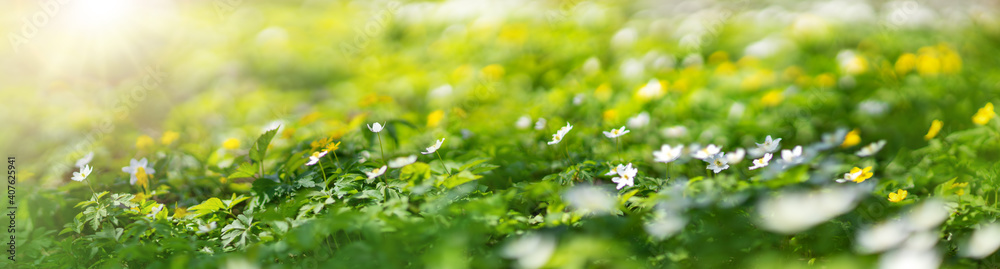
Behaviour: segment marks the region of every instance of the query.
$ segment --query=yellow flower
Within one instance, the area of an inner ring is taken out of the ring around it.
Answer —
[[[140,192],[135,194],[134,198],[133,198],[129,201],[140,203],[144,201],[149,197],[144,193]]]
[[[898,189],[896,193],[889,193],[888,195],[888,199],[889,201],[894,203],[899,202],[906,198],[908,194],[907,190]]]
[[[176,207],[174,211],[173,218],[182,218],[187,215],[188,215],[186,208],[180,207]]]
[[[179,134],[178,132],[170,131],[165,131],[161,137],[161,143],[164,145],[169,145],[171,144],[179,138]]]
[[[986,104],[983,108],[979,109],[977,113],[972,117],[973,122],[978,125],[984,125],[988,123],[992,119],[996,116],[992,102]]]
[[[943,126],[943,122],[939,120],[933,120],[931,125],[930,128],[925,136],[924,135],[925,140],[929,140],[935,137],[939,132]]]
[[[965,194],[965,189],[961,189],[955,192],[955,194],[959,196],[961,196]]]
[[[716,67],[715,72],[718,75],[732,75],[736,73],[737,71],[737,66],[732,63],[727,61],[721,63]]]
[[[505,71],[505,69],[501,66],[497,64],[492,64],[485,67],[481,70],[481,72],[486,79],[493,80],[498,80],[504,75]]]
[[[332,152],[337,150],[338,149],[341,142],[337,142],[335,143],[328,143],[324,149],[324,151],[327,151]]]
[[[923,76],[933,76],[938,74],[941,70],[941,62],[936,53],[933,49],[929,49],[925,47],[921,49],[917,58],[917,69],[919,73]]]
[[[834,86],[835,86],[836,81],[835,77],[832,74],[826,73],[819,75],[815,77],[815,83],[817,87],[824,88],[830,88]]]
[[[240,146],[240,141],[237,139],[233,138],[229,138],[223,142],[223,148],[232,150],[234,149],[238,149]]]
[[[869,166],[863,169],[857,168],[859,167],[855,167],[849,172],[852,174],[856,174],[860,172],[860,176],[859,174],[854,180],[854,182],[859,183],[861,183],[870,178],[873,176],[873,172],[869,171],[873,168]]]
[[[729,57],[727,53],[724,51],[717,51],[713,53],[708,57],[708,65],[719,64],[729,61]]]
[[[616,110],[614,109],[608,109],[603,112],[603,119],[606,121],[612,121],[618,118],[618,114]]]
[[[222,177],[219,179],[220,183],[225,184],[228,182],[228,178],[226,177]]]
[[[295,135],[296,130],[294,127],[286,127],[282,132],[282,137],[288,139],[286,138],[290,138]]]
[[[136,185],[143,189],[147,189],[148,187],[149,182],[147,172],[146,174],[145,168],[140,166],[136,168]]]
[[[316,140],[310,143],[311,149],[310,151],[316,151],[318,148],[328,146],[332,141],[333,143],[333,139],[328,137],[329,138],[324,138]]]
[[[609,84],[605,83],[602,84],[596,88],[594,94],[597,99],[603,102],[607,101],[611,97],[612,93],[612,89]]]
[[[307,125],[313,122],[319,118],[320,118],[321,114],[318,112],[314,111],[304,116],[299,120],[299,124],[302,125]],[[376,96],[377,99],[377,93],[375,96]]]
[[[146,135],[142,135],[137,138],[136,144],[135,144],[137,149],[142,150],[148,149],[148,148],[154,144],[154,140],[150,137]]]
[[[445,115],[445,112],[442,110],[436,110],[432,112],[427,116],[427,127],[433,128],[439,126]]]
[[[766,106],[775,106],[781,103],[782,102],[784,98],[782,90],[772,90],[768,92],[761,98],[762,105],[763,104]]]
[[[917,58],[915,54],[909,53],[905,53],[898,58],[895,64],[894,68],[897,74],[904,75],[908,73],[913,70],[917,63]]]
[[[845,148],[857,145],[861,142],[860,133],[861,132],[857,129],[853,129],[855,130],[850,131],[845,137],[841,147]]]
[[[953,183],[951,186],[951,188],[962,188],[967,187],[969,183],[967,182],[963,183]]]

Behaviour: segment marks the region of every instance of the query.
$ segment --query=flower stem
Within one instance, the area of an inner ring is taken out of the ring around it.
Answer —
[[[92,193],[92,197],[96,198],[96,191],[94,190],[89,182],[89,179],[88,179],[83,180],[86,182],[87,186],[91,189]]]
[[[318,161],[320,168],[321,172],[323,175],[323,181],[325,182],[327,179],[327,177],[325,173],[325,169],[323,165],[322,164],[322,160]]]
[[[619,138],[617,137],[615,138],[616,144],[616,148],[620,163],[621,162],[623,162],[623,159],[621,158],[621,154],[620,152],[621,150],[619,142]]]
[[[384,153],[384,149],[382,145],[382,142],[380,137],[380,133],[376,133],[379,141],[381,156],[383,163],[383,164],[387,165],[387,163],[385,159]]]
[[[567,165],[568,167],[570,164],[570,159],[568,151],[568,147],[564,142],[563,145],[566,157]]]
[[[444,169],[449,175],[449,176],[453,176],[452,175],[450,172],[450,171],[445,164],[445,162],[441,156],[439,152],[435,152],[441,161],[442,165],[442,166]]]

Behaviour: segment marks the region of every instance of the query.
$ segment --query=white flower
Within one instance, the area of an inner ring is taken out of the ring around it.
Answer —
[[[587,59],[582,67],[582,71],[583,70],[585,74],[591,75],[595,74],[600,71],[601,71],[601,63],[599,59],[593,56]]]
[[[634,117],[628,119],[627,125],[631,128],[640,128],[644,127],[648,125],[650,121],[650,117],[649,113],[644,111]]]
[[[384,125],[377,122],[373,123],[375,124],[369,125],[367,126],[371,132],[378,133],[383,130],[384,126]]]
[[[730,167],[727,163],[727,158],[725,157],[725,153],[717,153],[705,159],[705,161],[709,163],[707,167],[708,170],[713,170],[716,174]]]
[[[874,155],[882,149],[886,143],[886,140],[880,140],[880,141],[872,143],[864,147],[856,153],[857,156],[862,157],[866,157]]]
[[[537,130],[543,130],[545,127],[547,123],[547,120],[544,118],[539,118],[536,122],[534,128]]]
[[[442,145],[445,139],[446,138],[442,138],[442,139],[436,141],[435,144],[430,147],[426,148],[427,151],[426,152],[422,152],[422,154],[431,154],[436,152]]]
[[[546,144],[551,145],[558,144],[573,127],[570,123],[567,122],[567,125],[559,129],[556,134],[553,134],[553,140]]]
[[[896,220],[882,223],[860,230],[857,235],[856,240],[856,247],[860,253],[873,253],[885,251],[902,243],[910,234],[907,224],[903,221]]]
[[[87,178],[92,171],[94,171],[92,167],[88,165],[84,165],[80,170],[79,172],[73,172],[73,175],[71,179],[75,181],[82,181]]]
[[[516,259],[520,268],[539,268],[544,266],[549,260],[556,248],[556,239],[549,235],[537,234],[527,234],[508,244],[502,249],[502,256],[512,259]]]
[[[661,132],[665,137],[672,138],[676,138],[684,136],[687,134],[687,128],[681,125],[677,125],[677,126],[668,127],[661,130]]]
[[[757,146],[766,153],[772,153],[778,150],[780,146],[780,144],[781,138],[773,139],[772,141],[772,136],[768,135],[765,140],[764,143],[756,143]]]
[[[634,186],[634,179],[637,173],[638,169],[632,167],[631,162],[626,166],[619,165],[615,170],[616,177],[612,178],[612,182],[617,183],[616,189],[621,189],[625,186]]]
[[[162,204],[158,204],[160,205],[151,208],[151,213],[146,215],[146,217],[155,218],[155,217],[164,207],[164,205]]]
[[[650,222],[645,223],[643,226],[647,233],[651,235],[654,239],[661,240],[668,238],[683,229],[687,222],[685,218],[678,213],[672,212],[665,210],[658,210],[653,213],[653,217]]]
[[[982,226],[973,233],[971,238],[963,250],[963,256],[980,259],[988,256],[997,250],[1000,246],[1000,225],[994,223],[990,223]]]
[[[135,186],[137,179],[136,175],[137,169],[141,167],[148,174],[155,174],[155,170],[151,167],[147,167],[148,162],[146,158],[142,158],[141,160],[137,160],[133,159],[130,160],[130,165],[122,168],[122,172],[130,173],[130,184]]]
[[[879,260],[879,268],[884,269],[928,269],[939,268],[941,261],[941,256],[935,249],[923,249],[899,248],[883,254]]]
[[[797,146],[791,150],[785,149],[781,151],[781,157],[785,164],[786,165],[791,165],[800,163],[803,161],[802,152],[802,146]]]
[[[620,164],[616,167],[612,167],[609,172],[605,174],[605,176],[609,176],[617,174],[619,170],[623,170],[625,166],[621,164]]]
[[[563,198],[570,206],[576,210],[586,213],[599,214],[609,214],[615,210],[617,202],[608,191],[600,187],[585,185],[577,185],[568,190],[564,193]]]
[[[753,166],[749,167],[749,170],[754,170],[760,168],[762,168],[768,166],[770,160],[772,159],[773,155],[770,153],[765,153],[764,156],[758,159],[753,160]]]
[[[408,155],[410,156],[400,157],[393,159],[388,162],[388,167],[390,168],[394,168],[394,169],[403,167],[409,165],[413,163],[417,160],[417,156],[415,155]]]
[[[651,99],[659,97],[663,95],[664,93],[661,82],[656,79],[651,79],[641,88],[637,91],[636,95],[643,99]]]
[[[579,94],[574,95],[572,102],[574,105],[578,106],[582,104],[586,96],[582,93],[577,93]]]
[[[858,110],[868,115],[877,117],[885,114],[889,107],[887,103],[881,101],[873,100],[866,100],[858,103]]]
[[[703,160],[721,152],[722,147],[717,146],[713,144],[710,144],[705,147],[697,150],[692,153],[692,157]]]
[[[380,176],[386,172],[387,168],[387,166],[383,165],[382,167],[374,169],[373,170],[369,172],[365,172],[368,177],[368,179],[372,179],[377,177]]]
[[[76,161],[75,166],[79,168],[83,168],[83,167],[91,162],[94,156],[94,154],[93,152],[89,152],[89,153],[80,159]]]
[[[206,225],[199,225],[198,229],[197,234],[201,234],[209,232],[217,228],[217,223],[214,221]]]
[[[603,131],[603,133],[606,137],[611,138],[616,138],[621,136],[631,131],[627,130],[625,126],[623,126],[619,129],[613,129],[609,132],[610,131]]]
[[[678,159],[682,155],[682,151],[684,147],[683,145],[679,144],[673,147],[665,144],[661,146],[660,151],[653,151],[654,161],[657,162],[668,163]]]
[[[361,151],[359,155],[360,155],[358,159],[358,163],[363,163],[367,161],[367,160],[372,157],[368,151]]]
[[[905,216],[909,223],[912,230],[917,231],[925,231],[936,227],[948,219],[951,212],[950,211],[945,203],[939,200],[934,199],[930,199],[915,207],[912,211],[907,213]]]
[[[736,164],[740,162],[744,159],[746,152],[743,148],[738,148],[734,151],[726,154],[726,159],[729,164]]]
[[[320,159],[328,153],[328,151],[323,151],[319,152],[313,152],[309,157],[310,161],[305,164],[308,166],[314,165],[320,161]]]
[[[531,124],[531,120],[532,121],[530,117],[526,115],[524,115],[519,118],[515,124],[518,129],[524,129],[528,128]]]
[[[784,192],[761,200],[758,206],[759,221],[763,229],[784,234],[793,234],[807,229],[849,211],[854,208],[859,197],[858,192],[849,187],[837,187],[804,192],[800,191]]]

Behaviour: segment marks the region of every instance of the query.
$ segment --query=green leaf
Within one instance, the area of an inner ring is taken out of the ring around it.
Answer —
[[[236,170],[236,171],[228,176],[230,179],[239,178],[247,178],[254,177],[258,170],[258,164],[242,163]]]
[[[223,209],[227,209],[227,206],[219,199],[214,197],[209,199],[198,205],[193,206],[187,209],[190,211],[197,217],[217,212]]]
[[[262,163],[268,146],[270,142],[277,133],[278,128],[277,128],[267,131],[258,138],[253,145],[250,150],[249,154],[251,159],[257,161],[258,163]]]
[[[464,170],[452,176],[446,178],[437,185],[440,186],[442,185],[449,189],[477,179],[482,176],[475,175],[468,171]]]

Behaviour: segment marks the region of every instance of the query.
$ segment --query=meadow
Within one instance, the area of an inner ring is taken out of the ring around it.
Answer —
[[[400,1],[219,1],[153,1],[119,13],[99,13],[110,22],[72,28],[78,3],[65,4],[32,36],[22,33],[46,4],[28,4],[6,13],[12,46],[0,51],[5,58],[3,123],[2,152],[8,156],[8,196],[11,244],[0,265],[6,268],[937,268],[1000,268],[1000,177],[1000,122],[994,110],[1000,88],[1000,5],[986,1],[957,6],[945,1]]]

